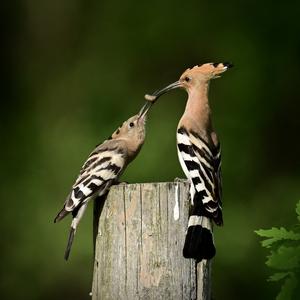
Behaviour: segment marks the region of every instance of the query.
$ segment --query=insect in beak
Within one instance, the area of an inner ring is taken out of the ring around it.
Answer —
[[[177,81],[173,83],[162,89],[156,91],[152,94],[150,95],[146,94],[145,97],[146,100],[153,103],[162,95],[174,89],[182,87],[182,85],[180,81]]]

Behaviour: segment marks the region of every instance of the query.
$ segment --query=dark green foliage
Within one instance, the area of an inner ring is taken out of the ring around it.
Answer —
[[[265,239],[261,242],[263,247],[270,249],[270,253],[267,257],[266,265],[275,270],[275,273],[269,277],[269,281],[280,281],[282,285],[276,300],[289,300],[296,299],[296,291],[299,287],[300,283],[299,279],[300,273],[300,200],[296,207],[296,209],[298,224],[294,226],[293,230],[288,230],[283,227],[279,228],[273,228],[266,230],[261,229],[254,232]]]

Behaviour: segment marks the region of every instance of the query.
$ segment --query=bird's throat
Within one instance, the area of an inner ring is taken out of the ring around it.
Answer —
[[[211,111],[209,105],[208,96],[209,85],[207,81],[206,83],[201,83],[196,86],[191,88],[188,92],[188,98],[184,115],[189,119],[194,121],[191,125],[195,131],[201,130],[201,131],[205,130],[210,130],[212,126],[211,121]]]

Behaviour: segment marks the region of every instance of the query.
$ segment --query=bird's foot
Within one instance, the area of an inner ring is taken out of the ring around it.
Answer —
[[[184,183],[188,182],[188,180],[183,178],[179,178],[177,176],[174,180],[174,182],[180,182]]]
[[[116,185],[125,185],[130,183],[126,181],[125,181],[117,181],[113,184]]]

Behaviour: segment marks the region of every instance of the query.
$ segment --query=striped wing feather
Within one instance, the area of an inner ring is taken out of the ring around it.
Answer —
[[[125,164],[125,154],[124,150],[125,148],[122,141],[108,140],[102,144],[95,148],[95,150],[91,153],[81,169],[80,173],[73,186],[72,185],[72,190],[68,198],[65,203],[65,211],[72,211],[77,207],[82,204],[97,193],[100,196],[104,194],[107,190],[118,178],[120,176]]]
[[[189,132],[182,127],[178,129],[177,136],[178,148],[181,164],[184,164],[183,169],[187,172],[186,176],[190,179],[191,183],[194,187],[195,195],[195,199],[201,199],[202,205],[205,211],[205,215],[213,219],[217,225],[222,225],[221,188],[221,163],[220,146],[213,148],[206,143],[202,138],[195,134]]]

